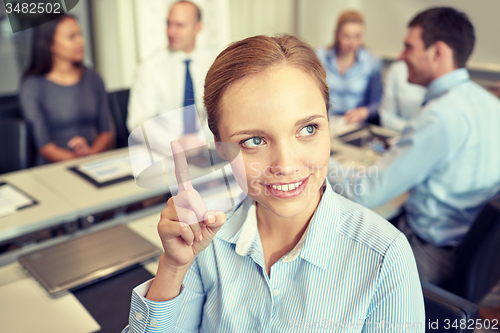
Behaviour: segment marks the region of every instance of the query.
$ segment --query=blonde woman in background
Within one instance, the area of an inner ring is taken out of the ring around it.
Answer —
[[[330,115],[345,115],[347,122],[362,122],[370,118],[375,118],[377,114],[382,92],[381,76],[382,68],[382,62],[380,58],[367,50],[363,47],[364,35],[364,18],[358,11],[346,11],[340,15],[335,31],[335,40],[333,46],[326,48],[319,48],[316,52],[327,73],[327,82],[329,86],[331,104]]]

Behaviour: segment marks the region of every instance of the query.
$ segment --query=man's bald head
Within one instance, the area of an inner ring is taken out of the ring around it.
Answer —
[[[167,34],[169,42],[169,49],[173,51],[181,50],[188,53],[194,50],[195,46],[196,37],[201,30],[201,13],[198,6],[191,1],[184,0],[178,1],[173,4],[170,9],[167,21]]]
[[[190,7],[194,12],[195,17],[197,22],[201,22],[201,11],[198,6],[194,3],[190,1],[186,0],[181,0],[172,4],[171,8],[175,6],[176,5],[182,4]]]

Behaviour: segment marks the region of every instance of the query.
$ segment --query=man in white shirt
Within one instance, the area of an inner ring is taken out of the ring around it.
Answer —
[[[127,125],[130,132],[144,123],[160,115],[165,114],[156,125],[157,133],[161,133],[164,142],[168,143],[173,140],[179,140],[185,149],[196,147],[205,144],[209,132],[206,119],[206,114],[202,102],[204,79],[214,57],[208,53],[196,47],[196,39],[202,28],[200,10],[195,4],[189,1],[178,1],[171,6],[167,20],[168,49],[160,50],[142,62],[133,85],[129,104]],[[191,117],[201,119],[201,125],[197,119],[187,120],[182,107],[195,104],[198,114]],[[186,121],[190,121],[193,125],[186,125]],[[148,122],[149,126],[156,120]]]
[[[381,123],[385,127],[398,132],[402,132],[412,117],[421,110],[424,100],[426,92],[426,88],[422,86],[408,82],[408,69],[406,63],[400,60],[395,62],[388,68],[384,84],[383,95],[379,111]]]

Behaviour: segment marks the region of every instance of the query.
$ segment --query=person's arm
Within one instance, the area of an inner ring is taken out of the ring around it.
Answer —
[[[405,129],[399,141],[391,147],[375,165],[359,170],[343,166],[332,158],[330,162],[328,177],[333,186],[335,191],[369,208],[379,207],[401,194],[409,190],[418,184],[422,183],[431,173],[433,169],[438,167],[447,158],[449,151],[449,140],[443,123],[433,111],[429,110],[418,117],[413,119]]]
[[[397,76],[397,67],[391,66],[387,74],[383,90],[383,95],[379,110],[380,118],[382,126],[395,131],[400,132],[404,129],[408,122],[402,119],[398,114],[398,105],[397,101],[398,97]]]
[[[101,132],[95,139],[91,147],[90,148],[90,154],[95,154],[108,150],[111,144],[112,140],[112,136],[111,132]]]
[[[345,114],[346,119],[348,123],[357,123],[362,122],[368,119],[376,116],[380,103],[381,96],[382,92],[381,75],[381,64],[377,64],[368,79],[368,83],[366,88],[364,102],[364,106],[362,106],[348,110]]]
[[[366,95],[366,106],[369,112],[369,117],[375,116],[377,114],[381,99],[382,93],[382,63],[378,62],[374,69],[369,78]]]
[[[67,149],[57,146],[54,142],[50,142],[39,149],[39,153],[49,162],[56,162],[73,159],[79,157],[71,150]]]
[[[96,154],[108,150],[110,147],[113,139],[113,135],[110,131],[110,127],[109,120],[110,122],[111,112],[110,105],[108,96],[105,89],[104,83],[100,77],[95,73],[96,78],[95,83],[96,98],[98,99],[98,107],[96,121],[95,125],[98,133],[98,135],[94,140],[90,148],[89,153],[92,154]]]
[[[425,332],[426,325],[423,295],[416,264],[412,250],[404,234],[400,233],[388,249],[384,256],[381,267],[377,283],[378,286],[374,294],[368,309],[362,332],[366,333],[371,332]]]
[[[197,332],[201,323],[204,302],[206,295],[204,291],[198,266],[195,260],[187,272],[167,273],[163,275],[162,269],[159,267],[156,277],[140,285],[133,290],[129,320],[129,325],[124,329],[122,333],[133,332]],[[165,289],[157,293],[153,290],[155,283],[161,284]],[[165,296],[167,300],[162,300],[148,295],[153,294]],[[162,260],[164,254],[160,259],[160,266]]]
[[[156,276],[152,281],[142,285],[134,290],[129,321],[132,332],[171,332],[175,329],[180,332],[197,332],[202,318],[202,311],[205,295],[199,269],[196,260],[199,253],[209,246],[215,235],[226,221],[226,217],[223,212],[215,210],[207,211],[205,204],[199,194],[193,187],[190,178],[188,164],[181,146],[177,141],[171,143],[175,167],[175,173],[178,186],[178,194],[168,200],[166,208],[162,211],[158,227],[158,231],[165,253],[161,256]]]

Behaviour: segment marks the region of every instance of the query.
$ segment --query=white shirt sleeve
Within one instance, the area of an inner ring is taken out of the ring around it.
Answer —
[[[157,93],[160,93],[159,89],[154,78],[156,74],[151,72],[151,66],[145,61],[139,68],[130,93],[130,99],[128,107],[128,111],[127,126],[130,132],[143,123],[159,114]]]
[[[387,73],[386,78],[384,84],[383,95],[380,107],[380,115],[382,126],[395,131],[401,132],[407,124],[407,121],[399,116],[398,107],[398,67],[395,66],[396,64],[390,67]]]

